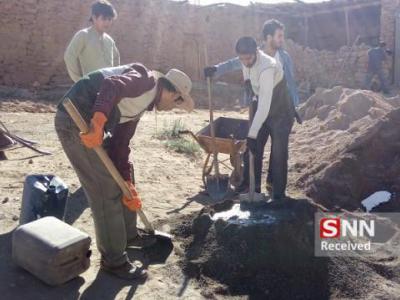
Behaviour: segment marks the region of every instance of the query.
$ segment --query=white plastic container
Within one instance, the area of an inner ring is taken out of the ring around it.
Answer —
[[[54,217],[45,217],[40,219],[20,226],[14,231],[12,241],[12,257],[14,262],[34,275],[49,285],[58,285],[66,282],[76,277],[88,269],[90,265],[90,257],[91,253],[90,248],[91,238],[86,234]]]

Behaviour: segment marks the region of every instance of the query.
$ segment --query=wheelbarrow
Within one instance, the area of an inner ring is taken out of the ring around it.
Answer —
[[[249,124],[248,120],[223,117],[219,117],[214,121],[217,153],[228,154],[229,158],[217,161],[232,171],[230,177],[229,181],[232,186],[237,187],[241,183],[242,179],[243,168],[242,164],[243,158],[243,154],[246,148],[246,139],[248,132],[248,128]],[[206,178],[212,172],[213,162],[209,160],[213,151],[213,146],[209,124],[196,134],[189,130],[180,131],[179,134],[190,134],[193,138],[207,154],[204,163],[202,173],[202,180],[205,187],[206,185]],[[230,160],[230,165],[226,162]]]

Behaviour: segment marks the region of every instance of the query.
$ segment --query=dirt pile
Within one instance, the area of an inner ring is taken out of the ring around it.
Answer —
[[[338,87],[331,90],[321,90],[311,97],[301,109],[304,119],[311,121],[315,119],[319,120],[320,129],[315,138],[324,141],[323,135],[334,137],[335,141],[331,140],[331,146],[327,145],[327,150],[321,153],[319,159],[313,162],[295,184],[299,187],[304,189],[307,195],[328,208],[339,207],[354,210],[361,207],[360,202],[376,191],[386,190],[392,193],[393,199],[384,205],[384,209],[400,209],[399,198],[396,196],[400,190],[400,130],[400,108],[395,108],[397,100],[393,99],[386,100],[376,93],[367,91],[351,90]]]
[[[229,286],[229,292],[236,294],[247,294],[275,298],[292,298],[301,294],[306,298],[326,298],[326,286],[327,260],[323,258],[316,258],[313,254],[313,218],[316,207],[305,200],[289,200],[281,203],[268,205],[264,208],[257,208],[257,211],[251,210],[248,219],[241,219],[240,215],[233,214],[230,219],[225,218],[219,215],[235,210],[239,204],[235,204],[231,201],[203,210],[194,220],[181,226],[174,233],[185,238],[185,249],[186,255],[184,265],[185,272],[192,277],[203,275],[210,277]]]
[[[299,112],[304,120],[309,120],[317,117],[322,122],[321,126],[328,130],[346,130],[353,126],[357,126],[364,121],[381,118],[394,107],[379,94],[370,91],[349,89],[338,86],[332,89],[317,89],[315,94],[309,98],[305,104],[301,107]]]
[[[203,295],[249,295],[251,299],[324,299],[341,297],[348,298],[364,298],[368,295],[372,299],[378,296],[389,299],[397,295],[396,289],[390,286],[397,286],[400,270],[397,256],[383,252],[374,257],[314,257],[314,212],[320,209],[305,199],[291,199],[286,201],[267,205],[252,211],[247,219],[239,214],[233,214],[226,219],[221,216],[230,214],[238,204],[228,201],[202,210],[198,215],[191,218],[187,217],[174,231],[178,240],[182,241],[184,252],[181,264],[187,276],[203,282]]]

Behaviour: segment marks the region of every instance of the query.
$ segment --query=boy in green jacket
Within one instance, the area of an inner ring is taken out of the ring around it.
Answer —
[[[69,75],[74,82],[76,82],[85,75],[96,70],[108,67],[112,67],[120,65],[120,55],[113,39],[106,32],[111,26],[117,15],[113,6],[107,0],[101,0],[96,2],[92,6],[92,14],[90,19],[92,26],[79,31],[75,34],[67,48],[64,55],[64,59]]]

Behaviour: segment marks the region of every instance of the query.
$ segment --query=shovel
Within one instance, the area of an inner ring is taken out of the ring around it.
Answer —
[[[100,146],[93,149],[97,154],[113,178],[119,186],[125,196],[131,199],[131,194],[127,185],[117,169],[108,155],[105,151],[103,147]],[[81,132],[85,133],[89,131],[89,128],[85,121],[82,117],[79,112],[70,99],[66,98],[63,102],[63,105],[70,116]],[[141,208],[141,210],[136,211],[139,216],[145,227],[145,232],[151,235],[153,235],[158,239],[171,241],[173,235],[155,230],[153,226],[149,221]]]
[[[246,204],[253,204],[262,203],[265,199],[265,195],[261,193],[256,193],[255,190],[254,166],[254,157],[251,151],[249,151],[249,178],[250,180],[249,193],[244,194],[240,194],[239,197],[240,201],[245,203]]]
[[[241,204],[246,204],[244,205],[251,204],[249,205],[265,203],[264,202],[265,198],[265,195],[261,193],[256,193],[255,190],[254,164],[254,157],[253,153],[249,150],[248,149],[249,161],[249,181],[250,185],[249,188],[249,192],[245,194],[240,194],[239,197]],[[253,107],[252,102],[250,102],[249,107],[249,121],[250,127],[254,117]]]
[[[207,77],[208,98],[210,114],[210,130],[212,143],[213,155],[213,162],[214,170],[215,174],[206,177],[206,188],[209,195],[213,200],[218,201],[222,200],[226,196],[229,191],[229,175],[221,175],[219,172],[218,151],[217,150],[215,132],[213,112],[213,106],[211,92],[211,81],[210,77]],[[208,64],[207,50],[205,47],[205,56],[206,64]]]
[[[213,157],[214,175],[210,175],[206,177],[206,188],[208,193],[213,200],[219,201],[223,199],[229,191],[229,175],[221,175],[219,171],[218,153],[216,145],[215,131],[213,115],[213,111],[211,97],[211,82],[210,78],[207,78],[208,92],[209,103],[210,111],[210,130],[212,142],[213,153]]]

